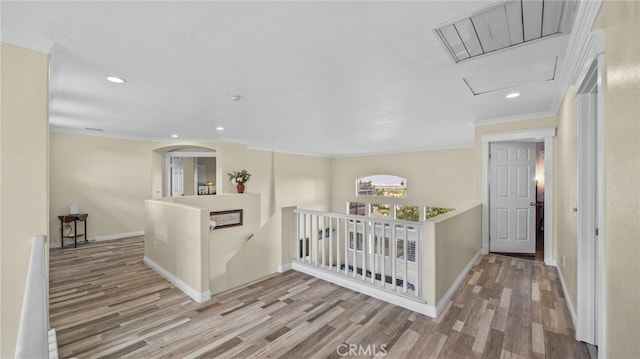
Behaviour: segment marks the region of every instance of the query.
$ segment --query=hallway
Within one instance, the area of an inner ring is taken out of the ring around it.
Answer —
[[[433,319],[294,271],[273,275],[258,282],[213,296],[211,300],[199,305],[142,263],[143,236],[83,245],[76,248],[52,249],[50,255],[50,301],[51,325],[57,330],[59,351],[62,358],[136,357],[249,358],[277,357],[294,358],[339,358],[351,348],[367,351],[368,356],[385,353],[387,358],[482,358],[589,358],[586,345],[576,342],[556,270],[537,262],[494,255],[482,256],[439,319]]]

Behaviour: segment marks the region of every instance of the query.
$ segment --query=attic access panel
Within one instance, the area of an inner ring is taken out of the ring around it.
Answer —
[[[477,11],[467,16],[453,20],[445,24],[434,28],[434,32],[455,63],[550,36],[570,32],[576,7],[576,0],[507,0]]]

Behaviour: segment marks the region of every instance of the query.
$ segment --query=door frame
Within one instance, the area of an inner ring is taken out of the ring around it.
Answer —
[[[544,231],[544,264],[556,266],[556,262],[553,256],[553,205],[554,201],[553,180],[554,137],[556,136],[556,127],[550,127],[537,129],[484,134],[481,138],[482,144],[482,250],[483,254],[489,254],[489,200],[490,188],[489,147],[491,142],[544,142],[545,146],[544,160],[545,178]]]
[[[604,31],[598,30],[590,34],[588,48],[582,62],[582,70],[575,81],[577,105],[578,146],[577,221],[577,258],[576,339],[597,345],[599,354],[606,354],[606,284],[605,267],[606,217],[605,202],[604,115],[604,92],[603,75],[606,71],[604,61]],[[582,116],[582,107],[586,105],[595,105],[596,111],[590,114],[591,118],[586,122]],[[599,232],[596,237],[594,231],[596,227]],[[598,165],[594,167],[593,159]],[[597,198],[592,195],[595,190]]]

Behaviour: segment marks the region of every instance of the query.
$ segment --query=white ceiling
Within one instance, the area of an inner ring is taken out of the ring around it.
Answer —
[[[1,2],[2,41],[51,54],[51,129],[56,130],[128,138],[169,141],[220,140],[247,143],[250,147],[329,156],[404,151],[472,145],[474,123],[555,114],[555,106],[567,85],[558,80],[565,69],[565,54],[570,35],[559,35],[454,65],[431,28],[494,3],[490,1],[350,2]],[[554,80],[538,80],[526,70],[546,63],[556,64]],[[500,89],[475,96],[462,78],[480,80],[484,87]],[[122,76],[128,83],[121,85],[106,82],[105,75]],[[517,84],[518,98],[506,99],[509,83]],[[233,102],[230,95],[241,95],[241,101]],[[103,129],[100,133],[85,128]],[[226,128],[218,133],[216,126]]]

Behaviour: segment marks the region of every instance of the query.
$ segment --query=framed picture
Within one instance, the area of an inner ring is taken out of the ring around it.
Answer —
[[[216,226],[213,230],[230,227],[243,225],[243,209],[236,209],[238,210],[216,211],[210,212],[210,220],[216,222]]]

